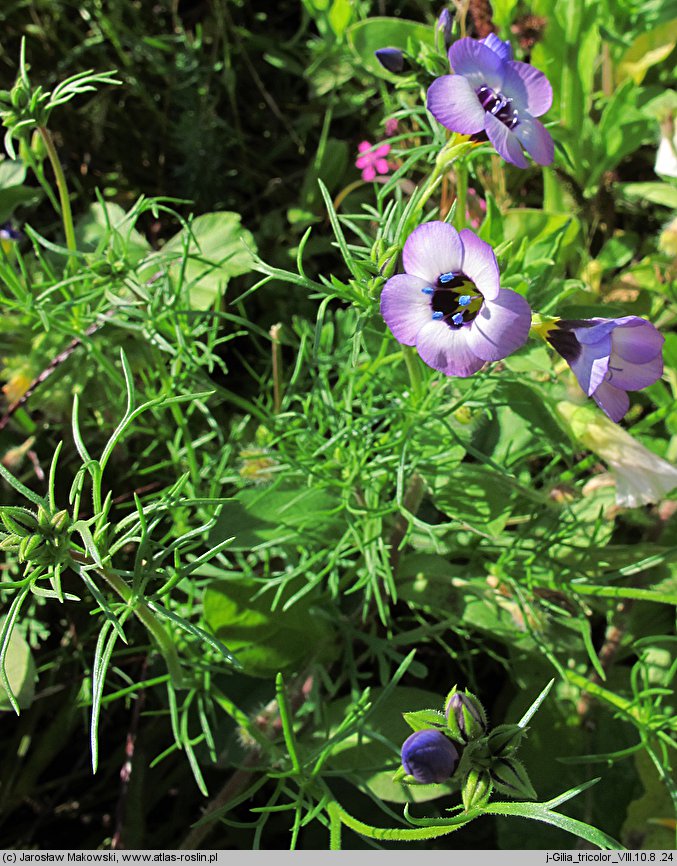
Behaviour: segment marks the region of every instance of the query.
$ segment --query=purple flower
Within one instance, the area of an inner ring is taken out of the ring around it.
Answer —
[[[545,335],[546,339],[569,364],[582,388],[614,422],[620,422],[630,406],[627,391],[640,390],[656,382],[663,373],[662,349],[664,338],[653,324],[635,315],[615,319],[559,320],[549,327]]]
[[[419,782],[424,784],[439,783],[446,781],[452,774],[456,768],[459,758],[459,753],[448,737],[435,728],[413,732],[402,745],[401,754],[402,765],[407,774],[412,776]]]
[[[428,90],[427,105],[431,113],[442,125],[455,132],[472,136],[479,140],[489,139],[501,156],[507,161],[521,168],[527,167],[528,163],[522,151],[523,147],[540,165],[550,165],[554,155],[553,141],[545,128],[536,118],[548,111],[552,102],[552,87],[544,74],[528,64],[513,60],[510,44],[491,34],[482,41],[464,37],[453,44],[448,53],[451,66],[455,74],[442,76],[434,81]]]
[[[444,8],[438,18],[436,25],[436,30],[441,32],[444,40],[445,49],[448,50],[451,43],[452,35],[453,18],[448,8]]]
[[[393,73],[398,73],[402,71],[404,67],[404,55],[401,49],[391,47],[385,47],[379,49],[374,52],[377,59],[382,66],[387,70]]]
[[[418,227],[407,239],[403,252],[404,273],[391,277],[384,286],[380,307],[383,318],[397,340],[404,345],[414,346],[425,363],[447,375],[465,377],[477,372],[485,362],[499,360],[523,346],[528,336],[532,314],[527,301],[515,292],[500,288],[498,266],[492,248],[468,229],[458,232],[450,225],[434,220]]]

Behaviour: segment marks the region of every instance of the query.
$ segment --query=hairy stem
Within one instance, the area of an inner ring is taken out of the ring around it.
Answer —
[[[62,221],[68,250],[74,253],[77,249],[71,208],[68,190],[64,172],[50,132],[45,126],[38,126],[38,131],[43,141],[54,172],[60,200]]]

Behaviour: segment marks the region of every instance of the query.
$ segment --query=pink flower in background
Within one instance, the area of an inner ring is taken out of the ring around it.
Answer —
[[[377,173],[384,175],[390,171],[390,166],[385,157],[390,151],[390,145],[386,143],[378,146],[373,149],[369,141],[363,141],[358,146],[358,150],[360,154],[355,163],[356,167],[362,171],[362,178],[366,181],[370,181],[375,179]]]
[[[470,224],[475,229],[479,228],[486,214],[486,201],[470,186],[467,191],[467,204],[466,217]]]
[[[397,132],[398,126],[398,118],[390,117],[385,122],[385,131],[387,136],[392,136]]]

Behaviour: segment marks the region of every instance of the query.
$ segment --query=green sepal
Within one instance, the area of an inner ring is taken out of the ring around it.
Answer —
[[[491,778],[498,791],[516,799],[537,800],[537,795],[529,778],[526,770],[521,762],[514,758],[501,758],[493,762],[491,769]]]
[[[461,787],[462,798],[464,809],[468,811],[473,808],[482,807],[487,803],[491,795],[493,788],[490,773],[486,770],[472,768],[468,773],[465,778]]]
[[[439,711],[431,709],[418,710],[420,711],[403,713],[403,718],[414,731],[424,730],[434,728],[440,728],[444,729],[446,725],[445,715]]]
[[[506,757],[513,754],[519,748],[520,744],[528,729],[515,724],[504,724],[498,726],[492,730],[488,737],[488,746],[492,755],[496,757]]]

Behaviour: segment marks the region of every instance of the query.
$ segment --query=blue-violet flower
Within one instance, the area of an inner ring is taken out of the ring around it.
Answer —
[[[449,224],[434,220],[416,228],[405,242],[403,252],[404,273],[391,277],[384,286],[380,304],[381,314],[395,337],[402,344],[416,347],[423,361],[431,367],[451,376],[467,377],[478,371],[485,362],[502,359],[522,346],[527,340],[531,319],[530,307],[524,298],[512,290],[500,288],[498,265],[492,248],[468,229],[458,232]]]
[[[419,782],[424,784],[439,783],[446,781],[455,770],[459,760],[459,753],[448,737],[436,729],[427,729],[414,732],[405,741],[402,746],[401,753],[402,766],[406,772]]]
[[[663,370],[662,350],[664,338],[653,324],[636,315],[612,319],[595,318],[584,320],[558,320],[547,328],[545,338],[568,363],[585,393],[592,398],[611,420],[619,423],[629,408],[628,391],[640,390],[654,383],[661,377]]]
[[[479,140],[489,139],[501,156],[507,161],[521,168],[527,167],[528,163],[522,151],[523,147],[540,165],[548,165],[553,161],[554,145],[549,133],[537,118],[547,112],[552,102],[552,87],[544,74],[528,64],[513,60],[511,46],[492,33],[482,40],[463,38],[451,45],[448,54],[451,66],[455,74],[442,76],[434,81],[428,90],[427,103],[428,109],[441,124],[455,132],[472,136]]]

